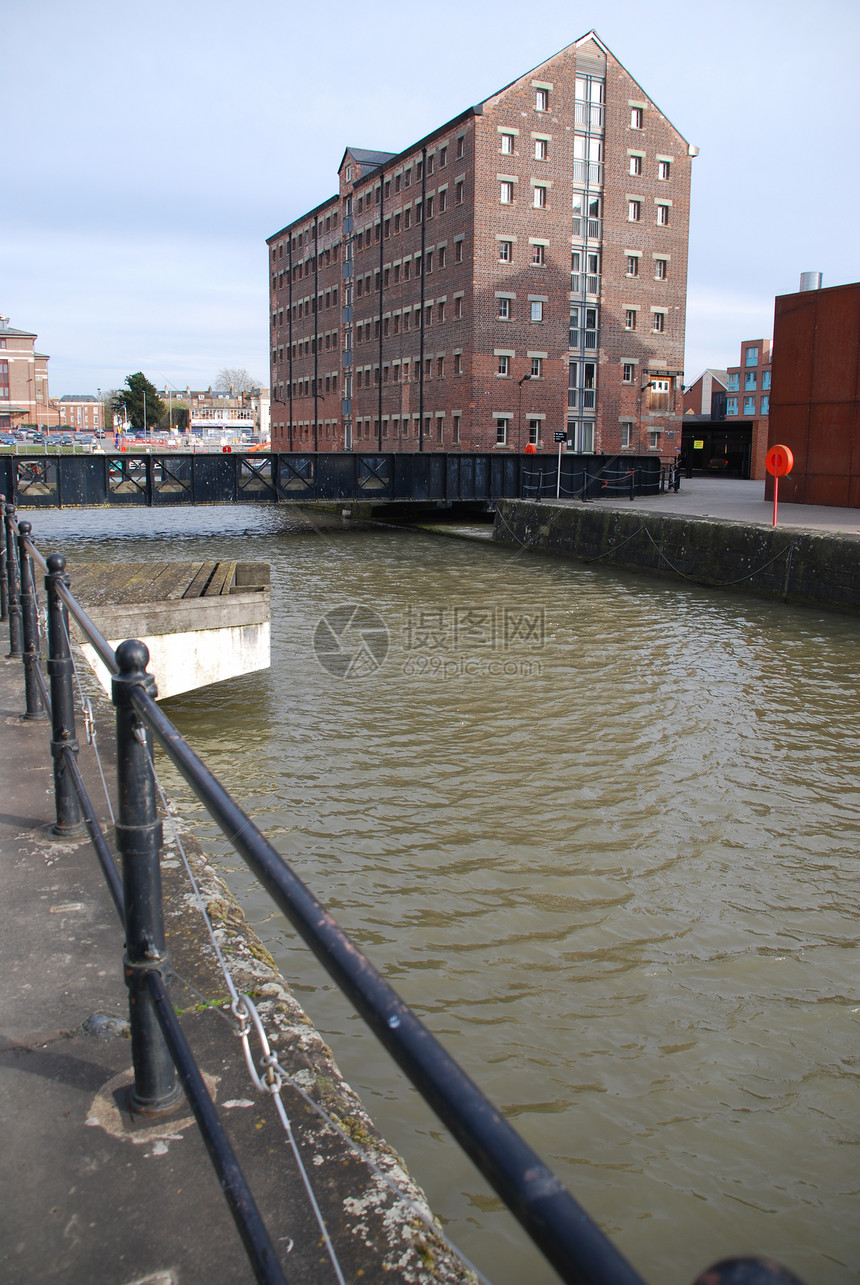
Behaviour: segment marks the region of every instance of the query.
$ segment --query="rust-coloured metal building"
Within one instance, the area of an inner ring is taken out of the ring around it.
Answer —
[[[792,473],[780,481],[779,498],[792,502],[860,508],[860,282],[831,288],[806,290],[776,298],[773,347],[773,383],[770,407],[769,446],[779,443],[788,446],[795,456]],[[772,494],[772,479],[768,477],[767,490]]]

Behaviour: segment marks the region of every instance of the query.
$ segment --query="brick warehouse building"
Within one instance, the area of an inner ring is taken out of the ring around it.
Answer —
[[[522,450],[529,441],[552,450],[553,432],[565,430],[570,447],[580,453],[651,453],[672,459],[680,447],[691,158],[696,154],[593,32],[397,155],[348,147],[341,161],[337,194],[269,238],[271,324],[272,447],[277,450]]]

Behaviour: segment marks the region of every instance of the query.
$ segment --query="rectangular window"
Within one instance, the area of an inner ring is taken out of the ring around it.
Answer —
[[[726,410],[727,416],[737,416],[738,412],[738,397],[727,397]]]
[[[545,262],[545,246],[538,244],[532,245],[532,252],[531,259],[532,265],[539,266],[543,265]]]
[[[548,141],[544,139],[536,139],[534,142],[534,158],[540,160],[548,160]]]
[[[500,184],[500,202],[503,204],[512,204],[514,199],[514,186],[513,182],[503,180]]]
[[[658,225],[665,226],[669,225],[669,211],[670,207],[666,204],[662,203],[657,203],[656,210],[656,221]]]
[[[635,155],[631,155],[628,159],[628,171],[631,176],[640,176],[642,173],[642,157]]]
[[[747,391],[755,391],[757,387],[757,371],[755,369],[745,372],[744,385],[744,389]]]
[[[537,88],[535,92],[535,109],[539,111],[548,111],[549,90],[542,88]]]
[[[671,163],[667,160],[660,160],[658,163],[657,174],[658,180],[667,181],[670,177]]]
[[[438,194],[439,212],[440,214],[446,211],[447,207],[447,189],[441,189]]]
[[[654,333],[663,333],[665,330],[665,314],[661,312],[655,312],[653,315],[653,324],[652,328]]]
[[[621,449],[627,449],[631,446],[632,436],[632,424],[629,422],[625,422],[621,424]]]
[[[547,188],[541,185],[536,185],[533,190],[533,208],[545,208],[547,203]]]
[[[497,375],[504,377],[508,377],[510,373],[510,358],[506,355],[498,356]]]
[[[497,418],[496,423],[496,441],[497,445],[506,445],[507,441],[507,433],[508,419]]]
[[[455,203],[460,204],[464,201],[464,180],[460,180],[455,183]]]
[[[638,107],[631,107],[630,112],[630,128],[641,130],[643,128],[644,112],[642,108]]]
[[[439,379],[444,378],[444,356],[437,357],[437,367],[436,374]]]
[[[500,136],[500,149],[503,154],[513,154],[514,150],[514,141],[515,137],[512,133],[502,132]]]
[[[511,299],[502,297],[497,300],[497,317],[500,319],[509,319],[511,315]]]
[[[660,430],[654,430],[649,432],[649,448],[654,449],[659,449],[660,445]]]
[[[761,398],[761,414],[764,415],[769,414],[769,394],[764,394]]]
[[[542,379],[543,369],[543,358],[539,357],[531,357],[531,380]]]
[[[456,141],[456,155],[457,159],[463,159],[465,152],[465,141],[464,136],[459,136]]]
[[[509,240],[502,240],[498,242],[498,257],[500,262],[511,262],[513,255],[513,243]]]
[[[752,347],[748,347],[745,352],[745,361],[744,363],[746,367],[757,366],[758,364],[758,348],[754,346]]]
[[[454,375],[458,376],[463,374],[463,365],[462,354],[458,353],[454,353]]]
[[[441,146],[439,152],[439,167],[442,168],[447,165],[447,146]]]
[[[462,239],[455,241],[455,263],[461,263],[463,260],[463,251],[464,243]]]
[[[635,372],[635,367],[633,363],[623,363],[622,368],[622,381],[625,383],[633,383]]]
[[[446,305],[444,300],[437,303],[437,314],[438,324],[444,323],[445,319],[445,311]]]
[[[464,315],[464,298],[458,295],[455,299],[455,319],[462,319]]]
[[[629,309],[625,311],[625,329],[629,331],[635,330],[637,327],[637,312],[633,309]]]
[[[530,318],[532,322],[542,322],[544,318],[544,304],[542,301],[534,300],[530,302]]]
[[[743,409],[745,415],[750,415],[754,416],[756,412],[756,400],[755,396],[745,396]]]
[[[635,222],[640,221],[641,215],[641,202],[638,200],[628,200],[628,221]]]
[[[627,277],[637,277],[639,273],[639,255],[627,255]]]
[[[452,416],[452,444],[459,444],[460,438],[460,423],[461,417],[460,413],[454,413]]]
[[[771,370],[764,370],[762,373],[762,390],[769,390],[771,386]]]
[[[727,389],[731,392],[737,392],[739,389],[739,372],[729,372],[727,378]]]
[[[528,439],[531,444],[538,445],[540,438],[540,429],[541,421],[537,419],[529,419],[528,435]]]
[[[655,280],[665,280],[667,277],[667,260],[665,259],[659,258],[654,260],[654,268]]]

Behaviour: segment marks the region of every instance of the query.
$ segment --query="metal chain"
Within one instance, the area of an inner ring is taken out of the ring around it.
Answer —
[[[426,1211],[393,1180],[369,1154],[347,1134],[323,1106],[308,1095],[282,1065],[272,1050],[261,1019],[250,997],[238,992],[217,938],[178,829],[148,747],[145,730],[142,724],[134,731],[141,744],[146,747],[162,809],[169,822],[175,842],[231,997],[230,1011],[235,1021],[234,1032],[241,1041],[247,1070],[256,1090],[272,1097],[326,1244],[339,1285],[346,1285],[297,1144],[288,1115],[280,1095],[285,1083],[302,1099],[307,1106],[328,1124],[363,1162],[475,1276],[481,1285],[492,1285],[489,1280],[445,1234]],[[259,1073],[250,1047],[251,1024],[256,1032],[262,1052]]]
[[[102,761],[97,742],[97,732],[91,700],[84,693],[67,624],[64,613],[58,613],[63,621],[63,627],[77,687],[86,730],[87,741],[93,748],[101,780],[111,824],[115,824],[115,818],[111,799],[106,780]]]

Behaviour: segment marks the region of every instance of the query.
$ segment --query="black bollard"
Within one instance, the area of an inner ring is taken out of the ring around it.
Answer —
[[[0,622],[8,620],[8,595],[7,562],[5,531],[4,536],[0,541]],[[0,515],[4,515],[4,524],[6,496],[0,493]]]
[[[27,549],[27,539],[32,528],[30,522],[20,522],[18,526],[19,536],[19,559],[21,575],[20,598],[22,613],[26,707],[25,720],[43,720],[46,714],[39,677],[39,670],[41,659],[37,598],[32,557]]]
[[[51,832],[58,837],[77,835],[83,828],[80,807],[72,778],[65,765],[65,757],[67,750],[77,756],[78,746],[75,731],[73,679],[74,668],[69,642],[68,613],[57,587],[60,583],[67,585],[69,581],[65,571],[66,560],[61,554],[51,554],[47,559],[48,573],[45,577],[48,605],[48,653],[47,670],[50,681],[52,730],[51,750],[53,754],[56,820]]]
[[[23,657],[23,632],[21,611],[17,545],[15,525],[15,506],[7,503],[4,507],[5,541],[8,600],[8,611],[10,643],[9,659],[19,659]]]
[[[773,1260],[755,1257],[738,1257],[722,1260],[707,1269],[696,1278],[694,1285],[803,1285],[802,1281],[787,1269]]]
[[[147,972],[159,971],[168,989],[171,978],[170,956],[166,949],[163,919],[160,860],[162,824],[157,814],[155,784],[151,761],[151,735],[140,720],[130,701],[130,690],[139,686],[155,697],[155,680],[145,671],[150,657],[145,644],[134,639],[123,642],[115,651],[119,673],[112,678],[112,698],[116,711],[118,806],[116,837],[122,860],[126,947],[124,970],[129,999],[134,1085],[131,1097],[133,1109],[149,1116],[171,1110],[183,1096],[146,982]]]

